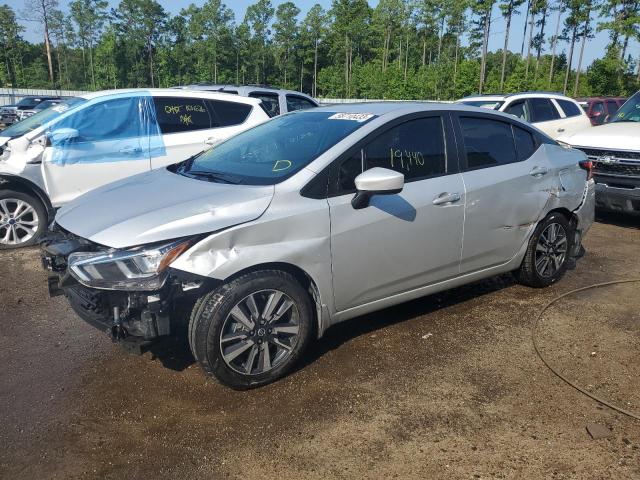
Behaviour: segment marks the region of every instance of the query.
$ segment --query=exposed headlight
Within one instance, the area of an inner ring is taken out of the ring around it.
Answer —
[[[68,267],[71,275],[82,284],[93,288],[115,290],[151,291],[161,289],[166,279],[166,269],[173,261],[191,245],[191,240],[182,240],[174,242],[150,246],[144,246],[126,250],[117,250],[106,252],[81,252],[69,254]]]

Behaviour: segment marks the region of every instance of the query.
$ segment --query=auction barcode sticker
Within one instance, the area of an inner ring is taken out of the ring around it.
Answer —
[[[329,117],[329,119],[338,120],[348,120],[360,122],[363,122],[373,117],[374,115],[370,113],[336,113]]]

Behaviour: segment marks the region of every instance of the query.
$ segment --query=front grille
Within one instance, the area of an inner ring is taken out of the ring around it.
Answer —
[[[597,149],[581,147],[575,147],[582,151],[589,157],[595,160],[599,157],[604,156],[608,156],[622,160],[640,160],[640,152],[626,151],[621,151],[601,149]]]
[[[624,177],[631,178],[640,178],[640,152],[599,149],[580,147],[575,147],[582,151],[594,162],[593,169],[595,175]],[[605,161],[599,161],[603,157],[610,157]]]
[[[629,164],[615,163],[612,164],[599,162],[595,161],[594,164],[594,173],[596,174],[628,176],[640,177],[640,164],[636,165]]]

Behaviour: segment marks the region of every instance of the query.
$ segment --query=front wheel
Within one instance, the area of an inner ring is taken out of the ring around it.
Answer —
[[[547,287],[562,278],[567,269],[572,238],[572,228],[565,216],[559,213],[552,213],[539,223],[530,239],[524,259],[517,273],[518,280],[523,284],[537,288]]]
[[[309,294],[292,275],[282,271],[270,270],[247,273],[207,294],[196,303],[189,326],[189,340],[193,354],[206,373],[216,377],[220,382],[232,388],[241,390],[261,386],[279,379],[288,373],[302,356],[312,336],[313,326],[313,309]]]
[[[34,196],[22,192],[11,190],[0,190],[0,249],[18,248],[35,244],[47,228],[47,211],[41,201]]]

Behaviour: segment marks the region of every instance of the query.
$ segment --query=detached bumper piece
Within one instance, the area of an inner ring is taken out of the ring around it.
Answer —
[[[640,176],[635,185],[630,184],[624,186],[620,185],[612,186],[601,183],[596,183],[596,207],[602,210],[640,216]]]

